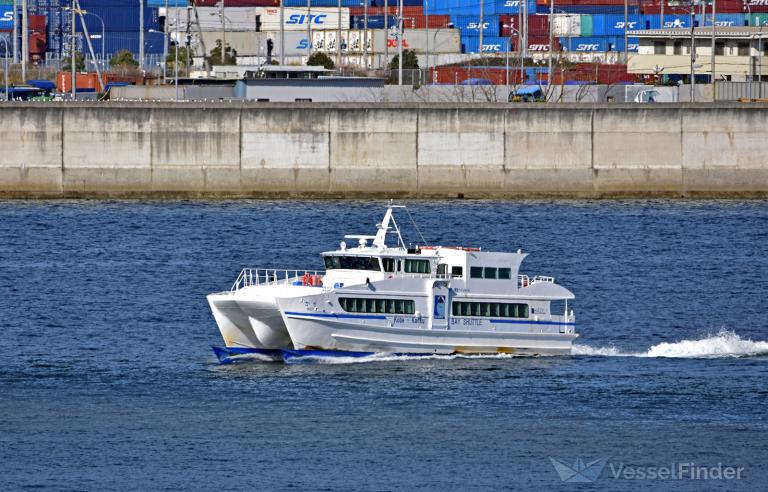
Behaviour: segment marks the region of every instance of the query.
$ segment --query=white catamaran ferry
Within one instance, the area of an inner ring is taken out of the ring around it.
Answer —
[[[225,343],[225,348],[213,347],[221,362],[229,362],[236,354],[259,353],[286,360],[309,355],[364,356],[379,353],[412,354],[480,354],[503,353],[524,355],[569,354],[576,335],[574,314],[567,304],[575,296],[551,277],[521,275],[518,270],[526,254],[519,251],[512,253],[488,252],[475,248],[444,246],[406,247],[392,211],[403,206],[390,205],[374,236],[349,235],[344,238],[358,241],[356,247],[349,247],[342,241],[338,250],[322,253],[326,272],[304,270],[244,269],[230,291],[208,295],[208,300]],[[387,245],[390,236],[396,237],[397,244]]]

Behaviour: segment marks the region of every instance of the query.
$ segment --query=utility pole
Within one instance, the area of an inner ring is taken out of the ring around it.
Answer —
[[[14,65],[19,63],[18,36],[19,38],[18,13],[18,0],[13,0],[13,37],[12,41],[13,61]]]
[[[364,62],[364,66],[366,70],[370,68],[368,61],[368,0],[364,0],[364,23],[363,44]],[[385,20],[388,14],[385,11]]]
[[[398,27],[398,85],[403,86],[403,0],[399,0],[398,5],[398,15],[397,19]]]
[[[220,60],[222,65],[226,64],[225,63],[225,58],[226,36],[225,14],[225,10],[224,0],[220,0],[219,8],[220,20],[221,18],[222,36],[220,54]]]
[[[716,0],[712,0],[712,25],[711,48],[711,79],[713,94],[713,100],[715,96],[716,74],[716,25]]]
[[[27,66],[29,62],[29,54],[28,35],[29,31],[28,24],[28,15],[27,0],[22,0],[21,7],[22,5],[22,31],[21,35],[22,41],[22,78],[26,84],[27,76]]]
[[[424,0],[425,26],[426,31],[425,33],[426,37],[425,42],[425,51],[426,57],[425,61],[427,82],[425,85],[429,84],[430,53],[429,38],[429,21],[428,4],[428,0]]]
[[[312,54],[312,44],[313,46],[311,23],[312,25],[311,4],[311,0],[308,0],[307,7],[307,37],[308,41],[307,46],[307,51],[308,61]]]
[[[145,56],[144,45],[144,0],[139,0],[140,7],[139,26],[139,66],[140,70],[144,70],[145,66],[144,59]]]
[[[695,20],[695,0],[691,0],[690,5],[690,23],[691,27],[690,42],[690,101],[695,102],[695,62],[696,58],[695,35],[695,28],[694,24]]]
[[[167,68],[168,46],[168,29],[169,19],[168,0],[164,0],[165,14],[164,30],[163,34],[164,39],[163,52],[163,80],[164,84],[167,84]],[[105,63],[104,56],[104,49],[105,41],[103,32],[102,37],[102,63]],[[176,9],[177,13],[178,11],[177,7]],[[174,26],[177,28],[179,26]]]
[[[485,0],[479,0],[480,3],[479,8],[479,54],[482,59],[483,52],[483,44],[484,36],[483,38],[484,24],[484,4]],[[520,1],[526,1],[522,0]]]
[[[71,40],[70,44],[71,58],[71,93],[73,102],[76,98],[76,15],[74,2],[72,2],[71,15]]]
[[[385,71],[388,70],[389,64],[389,39],[390,35],[389,30],[390,27],[388,23],[389,15],[389,9],[388,0],[384,0],[384,5],[385,15],[384,19],[385,35],[385,65],[384,67]],[[369,0],[362,0],[367,1]]]
[[[624,65],[628,64],[628,40],[627,29],[629,20],[628,9],[628,0],[624,0],[624,51]],[[660,0],[663,2],[664,0]]]
[[[281,66],[285,64],[285,38],[284,15],[285,11],[284,10],[284,4],[281,0],[280,5],[280,64]]]
[[[548,21],[549,33],[549,42],[548,71],[547,75],[548,79],[548,87],[551,92],[553,76],[552,78],[553,60],[553,28],[554,2],[556,0],[550,0],[550,8]]]
[[[338,16],[337,31],[336,67],[338,71],[341,66],[341,18],[342,0],[338,0],[337,3]]]

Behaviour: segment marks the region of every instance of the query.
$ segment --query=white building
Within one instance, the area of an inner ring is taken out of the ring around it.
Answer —
[[[715,71],[717,80],[743,81],[748,80],[768,80],[768,66],[765,59],[765,52],[768,45],[768,27],[715,27],[714,31]],[[638,52],[629,56],[628,73],[666,76],[679,74],[686,83],[690,80],[691,64],[691,28],[669,28],[648,30],[632,31],[630,36],[639,38]],[[712,73],[712,60],[713,28],[708,26],[694,29],[696,59],[694,67],[696,75],[706,76],[709,81]]]

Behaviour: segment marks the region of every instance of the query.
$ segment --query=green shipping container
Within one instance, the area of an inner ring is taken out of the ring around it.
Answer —
[[[593,36],[593,20],[591,15],[581,15],[581,36],[586,37]]]
[[[768,13],[755,13],[750,15],[749,24],[751,26],[757,27],[761,26],[768,26]]]

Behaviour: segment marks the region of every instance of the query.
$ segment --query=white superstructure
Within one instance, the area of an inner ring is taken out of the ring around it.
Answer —
[[[345,236],[358,244],[349,248],[343,241],[338,250],[322,253],[326,269],[325,273],[279,270],[244,270],[230,292],[209,295],[209,301],[227,346],[251,347],[257,349],[282,349],[285,358],[313,353],[355,355],[374,353],[442,354],[463,353],[477,354],[506,353],[526,355],[570,353],[572,341],[577,337],[573,312],[568,309],[568,301],[575,297],[551,277],[520,275],[519,267],[526,255],[520,251],[513,253],[486,252],[479,249],[444,246],[406,247],[392,213],[398,206],[390,205],[374,236]],[[387,244],[389,236],[396,236],[396,244]]]

